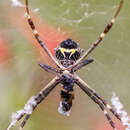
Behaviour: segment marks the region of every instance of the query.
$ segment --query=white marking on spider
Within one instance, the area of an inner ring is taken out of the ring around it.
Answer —
[[[34,35],[38,34],[37,30],[35,28],[33,31]]]
[[[109,109],[112,109],[112,107],[108,104],[105,106]]]
[[[100,37],[103,38],[105,37],[105,33],[101,33]]]
[[[70,116],[70,111],[63,111],[63,109],[62,102],[59,103],[58,111],[59,113],[66,116]]]
[[[115,22],[115,18],[114,17],[111,21],[113,24]]]
[[[108,113],[105,109],[104,112],[105,115],[108,114]]]

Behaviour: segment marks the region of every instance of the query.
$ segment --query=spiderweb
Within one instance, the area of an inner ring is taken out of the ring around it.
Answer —
[[[115,12],[120,1],[116,1],[112,0],[110,1],[104,0],[100,1],[94,0],[49,0],[45,1],[39,0],[35,1],[33,0],[29,0],[29,6],[31,9],[31,14],[34,20],[41,37],[46,41],[48,47],[54,55],[53,49],[63,40],[69,37],[79,43],[81,47],[85,50],[90,46],[92,42],[96,40],[107,24],[113,16]],[[130,25],[129,22],[129,18],[128,18],[130,9],[128,7],[124,7],[121,12],[115,24],[109,33],[106,37],[90,56],[90,57],[94,58],[94,63],[91,64],[79,71],[79,75],[93,88],[101,95],[110,102],[110,98],[113,91],[118,94],[129,113],[129,109],[128,109],[130,105],[129,100],[130,99],[129,92],[129,85],[130,69],[129,71],[130,61],[128,60],[130,57],[129,49],[130,51],[130,46],[129,44],[130,40],[129,36],[130,32],[128,29]],[[19,83],[20,85],[19,90],[23,92],[27,98],[30,91],[32,96],[51,80],[52,76],[37,67],[37,62],[41,61],[46,64],[54,65],[45,55],[43,51],[37,46],[36,42],[31,34],[29,27],[25,18],[26,16],[24,9],[25,5],[23,0],[9,0],[8,2],[10,7],[8,13],[8,22],[13,26],[11,29],[15,28],[16,32],[10,31],[13,43],[12,43],[14,50],[14,57],[11,59],[13,66],[10,71],[10,76],[16,72],[16,76],[12,76],[13,78],[12,86],[18,89]],[[89,101],[87,97],[82,91],[75,87],[75,99],[70,117],[63,117],[57,113],[57,109],[59,102],[59,96],[60,86],[57,92],[57,89],[52,93],[38,110],[39,111],[33,119],[38,118],[38,120],[35,124],[34,129],[40,125],[38,129],[52,129],[55,125],[55,129],[61,128],[71,130],[95,129],[95,127],[101,122],[96,120],[101,114],[103,118],[102,112],[98,113],[99,108],[96,108],[96,106],[90,99]],[[10,17],[9,11],[14,10]],[[25,102],[21,98],[19,100],[24,104]],[[33,125],[31,126],[26,126],[32,130]],[[3,77],[5,78],[9,76],[7,75]],[[32,44],[27,44],[28,41]],[[52,127],[47,125],[52,124]],[[96,126],[93,126],[94,122]],[[45,32],[42,30],[47,30]],[[38,121],[41,119],[43,121]],[[18,96],[19,94],[15,95]]]

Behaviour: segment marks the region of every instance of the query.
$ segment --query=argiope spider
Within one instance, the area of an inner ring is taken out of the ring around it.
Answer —
[[[43,41],[41,40],[33,22],[30,16],[28,5],[28,0],[26,0],[26,10],[27,14],[28,22],[30,26],[37,41],[44,50],[55,64],[58,68],[59,69],[40,63],[39,62],[39,66],[46,71],[50,72],[56,75],[56,77],[49,82],[37,95],[30,98],[25,106],[23,111],[19,111],[19,113],[16,118],[16,122],[23,118],[24,115],[25,117],[20,126],[21,130],[25,125],[30,116],[35,109],[48,95],[59,83],[62,84],[62,89],[60,94],[61,96],[61,101],[58,110],[61,114],[68,115],[72,106],[72,100],[74,99],[74,95],[73,90],[74,84],[76,84],[98,105],[103,112],[107,119],[113,129],[114,130],[116,130],[115,125],[108,113],[106,109],[108,109],[115,117],[121,121],[120,115],[100,96],[99,96],[95,90],[88,86],[88,84],[83,81],[80,77],[75,74],[75,72],[83,67],[88,64],[92,63],[94,59],[85,59],[96,47],[102,40],[109,31],[114,23],[118,14],[119,14],[121,8],[123,4],[123,0],[121,0],[120,4],[114,16],[110,22],[106,27],[104,31],[100,35],[97,40],[93,43],[92,44],[88,50],[82,55],[82,50],[76,42],[69,38],[60,43],[58,47],[55,50],[55,58],[48,49]],[[6,129],[9,130],[10,126]]]

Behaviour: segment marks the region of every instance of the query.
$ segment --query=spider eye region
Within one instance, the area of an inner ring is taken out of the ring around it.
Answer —
[[[77,61],[75,60],[79,59],[80,55],[81,55],[79,51],[77,50],[79,49],[68,49],[62,48],[58,48],[55,52],[56,58],[60,60],[65,60],[66,59],[68,60],[72,60]]]
[[[71,56],[71,55],[75,53],[76,49],[70,49],[60,48],[61,52],[64,56],[65,58],[66,56],[68,60]]]
[[[76,42],[70,39],[66,39],[68,40],[64,40],[63,43],[62,41],[56,50],[55,51],[55,55],[58,60],[71,60],[75,61],[80,58],[81,54],[81,49]]]

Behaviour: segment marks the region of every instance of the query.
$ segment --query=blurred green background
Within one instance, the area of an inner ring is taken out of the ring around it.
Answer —
[[[34,45],[29,43],[29,41],[26,36],[22,33],[18,27],[19,21],[26,21],[24,17],[25,9],[18,7],[13,7],[10,0],[0,0],[0,30],[1,38],[5,40],[4,44],[8,54],[7,58],[0,62],[0,130],[4,129],[9,125],[11,118],[11,113],[23,108],[30,96],[34,95],[51,80],[52,76],[46,72],[42,71],[40,67],[37,64],[40,58],[39,57],[40,52],[36,52]],[[90,65],[89,65],[78,72],[82,78],[111,104],[110,100],[113,92],[115,92],[124,106],[124,108],[130,116],[130,93],[129,95],[130,87],[130,0],[125,0],[124,5],[113,28],[101,43],[90,56],[96,61]],[[92,42],[96,40],[99,35],[113,16],[119,4],[120,0],[29,0],[30,9],[40,8],[38,12],[34,12],[40,19],[45,21],[52,27],[79,42],[80,46],[85,50],[90,46]],[[94,103],[75,85],[75,99],[73,103],[73,106],[70,117],[66,117],[59,114],[57,110],[60,98],[59,94],[60,90],[60,86],[52,92],[46,99],[34,112],[24,129],[27,130],[76,130],[101,130],[103,125],[109,125],[106,120],[102,112],[95,103]],[[23,26],[21,28],[26,31],[31,28],[27,28]],[[23,15],[15,17],[16,12]],[[10,21],[12,16],[14,18],[15,22]],[[18,129],[18,123],[14,129]],[[24,4],[24,0],[19,1]],[[44,62],[48,65],[48,60]]]

